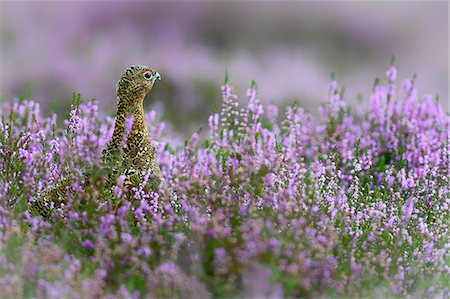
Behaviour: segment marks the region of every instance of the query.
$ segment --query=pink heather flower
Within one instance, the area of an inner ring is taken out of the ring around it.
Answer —
[[[78,114],[78,108],[74,108],[73,105],[70,112],[69,129],[70,131],[75,134],[76,133],[79,131],[80,127],[81,119]]]
[[[216,140],[218,139],[219,127],[219,115],[220,114],[216,113],[209,116],[209,120],[210,136],[211,140]]]
[[[275,124],[277,121],[278,110],[278,106],[276,105],[271,104],[267,106],[266,114],[269,120],[272,124]]]
[[[151,111],[146,114],[146,119],[149,123],[153,122],[156,118],[156,111],[154,110]]]
[[[160,122],[157,127],[155,133],[156,136],[160,136],[165,127],[165,123],[164,122]]]
[[[402,83],[402,89],[404,93],[404,94],[408,94],[412,87],[412,81],[409,79],[405,79]]]
[[[361,272],[362,268],[362,266],[361,265],[357,263],[353,263],[351,266],[351,269],[353,273],[358,274]]]
[[[328,86],[328,90],[330,95],[336,91],[338,85],[337,81],[333,80],[329,82]]]
[[[28,210],[24,212],[23,215],[24,219],[28,222],[30,221],[31,217],[30,213]]]
[[[175,275],[179,273],[179,268],[175,263],[171,262],[165,262],[158,267],[158,272],[160,272],[164,274],[173,275]]]
[[[417,97],[417,90],[416,83],[413,81],[409,79],[407,79],[403,81],[402,86],[403,91],[406,97],[407,95],[408,99],[416,99]]]
[[[395,95],[396,89],[396,86],[393,84],[392,84],[388,86],[388,90],[387,93],[392,99]]]
[[[322,235],[318,235],[316,238],[318,242],[322,244],[326,244],[327,243],[327,239],[326,237]]]
[[[257,97],[256,89],[250,88],[248,90],[247,88],[248,105],[247,107],[249,111],[253,113],[252,116],[252,120],[255,124],[257,120],[263,113],[263,108]]]
[[[314,262],[309,258],[305,258],[302,263],[301,266],[304,270],[307,270],[313,266]]]
[[[222,230],[221,237],[224,238],[230,237],[232,232],[230,227],[228,226],[226,227]]]
[[[249,100],[249,102],[254,101],[256,98],[256,90],[253,88],[248,88],[247,91],[247,96]]]
[[[51,298],[62,298],[67,297],[67,288],[62,287],[57,284],[55,284],[48,282],[43,279],[38,279],[37,284],[38,288],[40,292],[46,294],[46,296],[44,297]]]
[[[123,187],[126,176],[122,174],[122,175],[119,176],[118,181],[118,186]]]
[[[231,94],[231,88],[229,84],[226,84],[221,87],[223,95],[223,97],[229,97]]]
[[[213,228],[212,228],[208,231],[208,235],[213,238],[217,238],[217,231]]]
[[[267,175],[266,173],[265,180],[265,186],[270,187],[273,183],[275,177],[276,177],[274,173],[268,173]]]
[[[190,143],[192,146],[196,146],[200,138],[198,133],[196,132],[195,132],[191,135],[190,142]]]
[[[395,67],[396,66],[391,66],[386,72],[386,77],[388,78],[389,82],[394,82],[396,80],[397,76],[397,71]]]
[[[59,152],[60,146],[58,140],[58,138],[54,139],[53,138],[50,142],[49,140],[50,149],[53,154],[55,154]]]
[[[24,117],[26,109],[25,105],[21,105],[17,102],[16,101],[13,105],[13,111],[15,111],[18,116],[23,117]]]
[[[3,139],[7,140],[9,136],[8,129],[8,125],[4,123],[3,122],[0,118],[0,134],[5,138]]]

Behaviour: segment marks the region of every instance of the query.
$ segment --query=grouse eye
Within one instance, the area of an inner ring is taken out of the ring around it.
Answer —
[[[144,77],[148,80],[152,78],[152,76],[151,72],[146,72],[145,74],[144,72]]]

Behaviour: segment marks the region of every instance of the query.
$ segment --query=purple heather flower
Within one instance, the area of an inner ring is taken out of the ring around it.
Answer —
[[[389,228],[392,227],[393,224],[395,220],[396,219],[392,216],[391,216],[385,225],[385,228]]]
[[[223,97],[226,98],[230,96],[231,94],[231,89],[230,85],[226,84],[222,86],[221,89],[222,89]]]
[[[424,247],[424,254],[427,259],[430,259],[431,258],[431,254],[434,246],[434,242],[431,241],[431,242],[426,243]]]
[[[328,85],[328,89],[329,93],[334,93],[336,90],[338,86],[338,85],[337,81],[333,80],[331,81],[330,81]]]
[[[362,268],[362,266],[361,265],[357,263],[353,263],[351,266],[351,269],[353,273],[359,274],[361,272]]]
[[[123,232],[120,235],[121,241],[127,244],[130,244],[133,239],[133,238],[129,233]]]
[[[217,231],[213,228],[212,228],[208,231],[208,235],[213,238],[217,238]]]
[[[114,192],[117,198],[121,198],[123,193],[123,188],[125,180],[125,175],[120,175],[117,181],[117,184],[114,188]]]
[[[227,261],[227,257],[228,255],[225,249],[220,247],[214,249],[214,261],[215,267],[220,267],[226,265]]]
[[[80,123],[81,123],[81,119],[78,114],[78,108],[72,106],[70,113],[69,128],[71,132],[75,134],[76,133],[78,132],[81,126]]]
[[[247,107],[250,112],[252,112],[252,120],[255,124],[257,120],[263,113],[263,108],[257,97],[256,90],[252,88],[247,89],[248,105]]]
[[[318,242],[322,244],[326,244],[327,242],[327,238],[323,235],[319,235],[316,237]]]
[[[276,254],[278,254],[281,246],[281,242],[278,240],[274,238],[271,238],[269,241],[268,246],[270,250]]]
[[[171,262],[165,262],[158,267],[158,272],[160,272],[163,274],[175,275],[179,273],[179,268],[175,263]]]
[[[404,206],[403,216],[405,221],[408,221],[412,214],[414,209],[414,199],[411,198],[407,200]]]
[[[158,136],[160,136],[165,127],[166,126],[164,122],[160,122],[157,126],[155,131],[155,135]]]
[[[143,256],[148,257],[151,255],[152,251],[148,246],[144,246],[144,247],[139,248],[137,252],[138,252],[138,254]]]
[[[397,68],[396,70],[395,66],[391,66],[386,72],[386,77],[388,78],[389,82],[394,82],[396,80],[397,76]]]
[[[200,138],[198,133],[196,132],[192,134],[190,140],[190,145],[192,146],[196,146]]]
[[[267,106],[266,110],[266,114],[269,120],[272,124],[276,124],[277,120],[278,110],[278,106],[271,104]]]
[[[85,248],[89,250],[95,250],[95,246],[93,244],[89,239],[85,239],[85,240],[81,242],[81,245]]]
[[[268,173],[265,177],[265,186],[269,187],[272,186],[273,182],[275,178],[276,177],[274,173]]]
[[[69,222],[73,222],[79,219],[80,217],[79,218],[79,214],[80,213],[69,210],[67,213],[67,220],[68,218]]]
[[[223,228],[221,235],[222,238],[225,238],[230,237],[232,232],[230,227],[227,227]]]
[[[218,136],[219,126],[219,114],[217,113],[210,115],[209,118],[210,136],[211,140],[217,140]]]

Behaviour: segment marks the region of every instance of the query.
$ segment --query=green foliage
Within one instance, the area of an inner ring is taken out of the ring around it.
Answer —
[[[31,85],[27,85],[25,89],[19,96],[19,103],[24,103],[22,102],[26,99],[30,99],[32,98],[33,90]]]

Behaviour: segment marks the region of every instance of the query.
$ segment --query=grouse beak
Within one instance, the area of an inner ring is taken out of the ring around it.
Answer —
[[[161,77],[159,73],[155,71],[154,76],[153,74],[154,77],[155,82],[157,80],[161,80]]]

